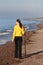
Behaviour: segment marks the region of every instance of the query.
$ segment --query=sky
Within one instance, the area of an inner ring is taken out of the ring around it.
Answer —
[[[43,17],[43,0],[0,0],[0,18],[32,18]]]

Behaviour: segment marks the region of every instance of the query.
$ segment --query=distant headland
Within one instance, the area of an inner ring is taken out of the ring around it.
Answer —
[[[43,20],[43,18],[23,18],[23,20]]]

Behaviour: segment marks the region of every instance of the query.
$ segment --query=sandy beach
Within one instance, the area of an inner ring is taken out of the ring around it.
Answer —
[[[15,47],[14,43],[10,42],[12,41],[7,42],[7,44],[3,45],[0,46],[0,65],[43,65],[43,25],[41,24],[42,25],[37,25],[40,29],[35,31],[27,32],[26,33],[26,34],[23,38],[22,52],[22,54],[24,58],[24,59],[21,60],[19,59],[16,60],[14,56],[14,51]],[[26,56],[24,56],[25,54],[25,43],[26,45]]]

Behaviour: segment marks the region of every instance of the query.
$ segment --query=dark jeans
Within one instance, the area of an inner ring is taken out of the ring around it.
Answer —
[[[14,42],[15,40],[15,57],[17,58],[21,58],[22,56],[22,37],[15,37]]]

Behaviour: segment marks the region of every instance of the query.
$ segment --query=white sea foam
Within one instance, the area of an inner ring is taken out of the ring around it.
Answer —
[[[12,32],[12,30],[5,30],[8,32]]]
[[[0,40],[0,45],[7,44],[5,43],[9,40]]]
[[[0,33],[0,35],[6,35],[11,33],[8,32],[2,32],[4,33]]]

